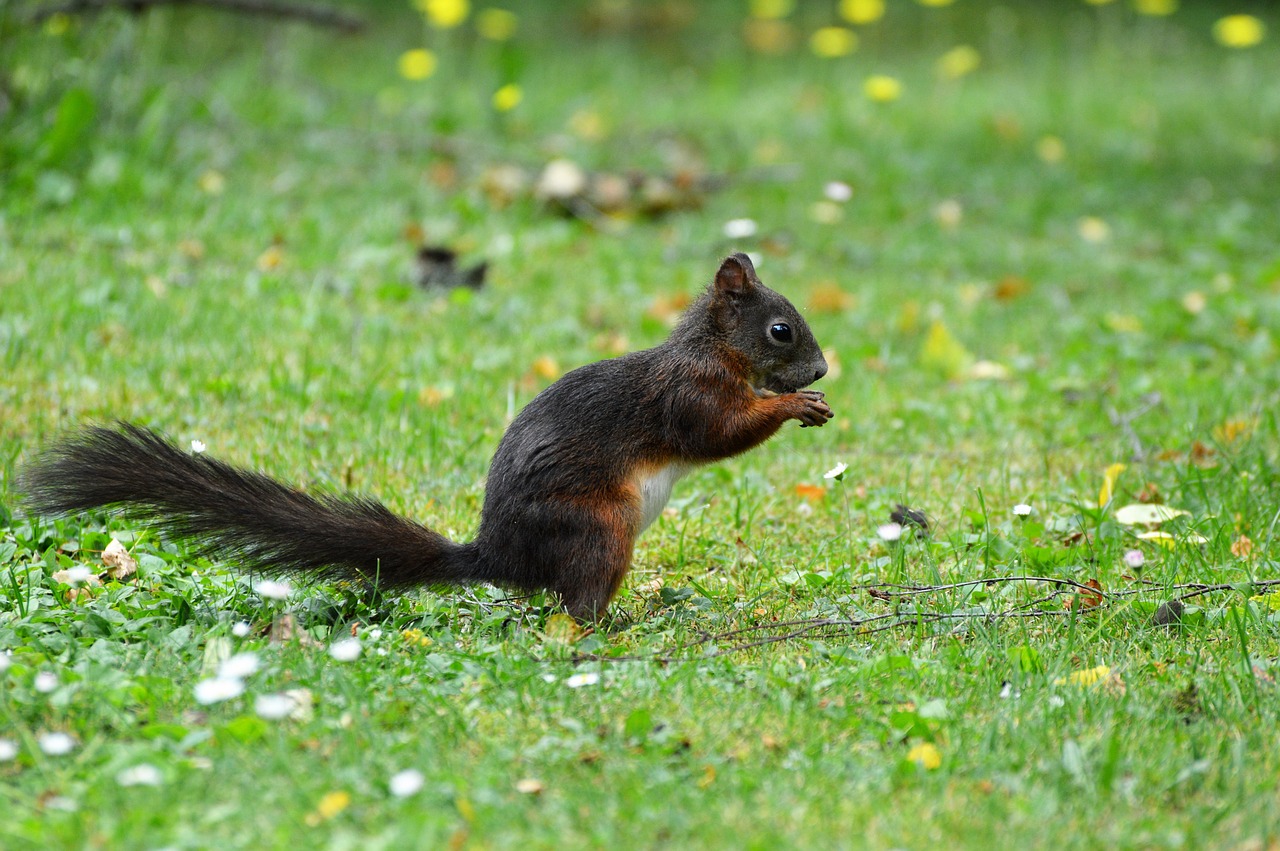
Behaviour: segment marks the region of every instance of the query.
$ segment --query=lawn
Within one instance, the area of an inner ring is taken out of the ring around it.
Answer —
[[[452,4],[348,4],[367,24],[358,34],[195,8],[28,21],[26,5],[0,4],[0,845],[5,848],[850,847],[1266,847],[1280,840],[1280,683],[1278,340],[1280,333],[1280,16],[1261,3],[890,3],[876,21],[877,3],[591,2],[487,9],[446,28]],[[513,600],[494,588],[376,597],[356,585],[264,585],[247,564],[200,558],[191,545],[104,513],[51,520],[24,512],[17,474],[40,449],[79,424],[129,419],[310,490],[364,492],[460,541],[475,532],[490,455],[515,412],[565,370],[662,341],[686,303],[736,249],[804,312],[833,369],[819,384],[837,417],[822,430],[788,426],[760,450],[691,473],[641,541],[611,622],[584,631],[540,597]],[[424,242],[490,265],[482,289],[427,290],[414,283],[414,252]],[[549,201],[545,167],[619,188]],[[137,563],[137,574],[114,579],[101,555],[115,538]],[[901,522],[900,504],[927,515],[927,531]]]

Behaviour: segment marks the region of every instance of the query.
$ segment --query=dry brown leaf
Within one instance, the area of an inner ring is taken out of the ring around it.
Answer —
[[[993,297],[998,301],[1005,302],[1011,301],[1027,294],[1030,290],[1030,283],[1024,278],[1017,275],[1007,275],[997,282],[992,292]]]
[[[101,555],[102,561],[107,567],[107,574],[110,578],[120,581],[136,574],[138,566],[137,562],[117,539],[113,538]]]
[[[809,297],[808,305],[811,312],[820,313],[841,313],[854,307],[856,302],[854,296],[842,289],[835,282],[825,282],[814,288]]]
[[[1095,589],[1098,593],[1080,592],[1065,601],[1064,608],[1068,609],[1087,610],[1099,606],[1103,602],[1102,587],[1096,578],[1083,583],[1088,588]]]
[[[1230,550],[1233,556],[1242,559],[1251,559],[1254,548],[1254,543],[1250,538],[1242,534],[1230,544]]]
[[[810,502],[815,502],[820,501],[825,497],[827,492],[825,488],[821,486],[804,483],[795,485],[795,491],[797,495]]]
[[[319,642],[314,639],[309,633],[298,627],[292,613],[284,613],[272,622],[269,634],[269,642],[274,643],[285,643],[296,641],[300,645],[306,647],[319,646]]]

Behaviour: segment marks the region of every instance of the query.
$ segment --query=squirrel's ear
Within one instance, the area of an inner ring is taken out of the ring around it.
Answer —
[[[717,293],[736,297],[747,294],[758,280],[751,259],[744,253],[735,253],[724,260],[715,277],[715,288]]]

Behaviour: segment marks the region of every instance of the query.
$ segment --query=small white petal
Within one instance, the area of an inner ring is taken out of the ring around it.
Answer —
[[[382,637],[383,631],[378,628],[374,628],[365,633],[366,637],[371,641],[377,641]]]
[[[892,542],[900,539],[903,531],[902,525],[898,523],[892,522],[891,523],[883,524],[877,527],[877,535],[883,540],[887,542]]]
[[[56,674],[46,671],[41,671],[35,676],[33,686],[38,693],[47,694],[52,692],[59,686],[59,680]]]
[[[195,686],[194,694],[196,701],[204,706],[232,699],[241,695],[244,691],[244,684],[242,680],[234,679],[213,678],[201,681]]]
[[[282,600],[290,596],[292,589],[290,585],[286,582],[271,580],[260,580],[253,587],[256,593],[260,596],[267,599]]]
[[[193,439],[190,444],[192,452],[197,454],[204,453],[207,448],[206,444],[202,441],[197,439]]]
[[[6,762],[15,759],[19,751],[17,743],[9,739],[0,739],[0,762]]]
[[[251,625],[247,622],[241,621],[234,624],[231,631],[234,636],[242,638],[248,636],[251,631]]]
[[[557,677],[555,674],[548,673],[541,675],[542,680],[547,683],[553,683],[557,681]]]
[[[841,181],[830,181],[824,185],[824,194],[826,198],[832,201],[843,203],[851,199],[853,194],[852,187]]]
[[[1123,560],[1125,565],[1130,568],[1138,568],[1143,566],[1145,562],[1145,558],[1144,554],[1141,550],[1133,549],[1125,552],[1123,556]]]
[[[390,778],[389,788],[392,795],[403,798],[414,794],[421,790],[425,781],[424,775],[416,769],[407,769],[397,773]]]
[[[38,739],[38,745],[45,754],[56,756],[67,754],[75,748],[75,740],[66,733],[55,732],[41,735]]]
[[[0,674],[5,672],[12,666],[11,658],[8,652],[0,652]]]
[[[824,474],[824,478],[829,479],[834,479],[839,480],[848,469],[848,465],[844,462],[840,462],[835,466]]]
[[[264,694],[257,697],[254,703],[254,709],[257,715],[268,720],[278,720],[288,717],[298,706],[297,699],[287,694]]]
[[[219,666],[217,679],[243,679],[257,672],[260,667],[260,661],[258,656],[251,652],[242,652],[225,659]]]
[[[573,674],[565,680],[565,685],[571,688],[578,688],[597,684],[600,679],[600,675],[595,672]]]
[[[332,643],[329,648],[329,653],[334,659],[345,662],[354,660],[361,654],[361,644],[357,639],[351,638],[344,638]]]
[[[120,771],[116,776],[117,783],[121,786],[127,787],[138,786],[157,786],[161,784],[163,779],[160,770],[154,765],[143,763]]]
[[[1029,516],[1033,511],[1032,505],[1024,504],[1016,504],[1011,511],[1017,516]]]
[[[731,239],[738,239],[750,237],[756,234],[758,230],[757,222],[749,218],[740,218],[731,220],[725,223],[723,230],[725,236]]]

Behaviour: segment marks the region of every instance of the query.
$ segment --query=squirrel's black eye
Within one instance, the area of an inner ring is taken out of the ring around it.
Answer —
[[[770,335],[773,340],[780,343],[788,343],[792,342],[793,338],[791,327],[785,323],[774,323],[769,330]]]

